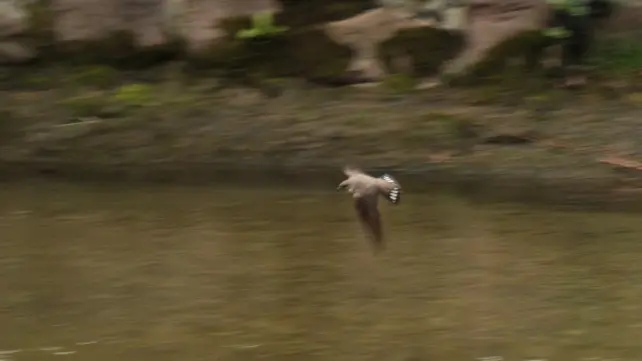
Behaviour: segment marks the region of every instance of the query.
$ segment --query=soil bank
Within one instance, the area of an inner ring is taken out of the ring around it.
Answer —
[[[369,171],[388,171],[406,179],[409,188],[419,189],[429,184],[446,183],[520,189],[522,193],[548,188],[563,189],[567,192],[632,196],[638,194],[639,177],[636,160],[642,156],[642,93],[633,88],[617,89],[598,84],[579,91],[557,90],[537,83],[507,84],[461,89],[439,87],[414,92],[401,85],[387,84],[366,88],[321,88],[299,81],[277,79],[259,89],[226,86],[214,78],[170,78],[162,82],[148,82],[143,77],[117,86],[81,86],[62,81],[57,87],[39,84],[32,73],[30,87],[6,87],[0,96],[0,169],[4,179],[37,174],[46,174],[87,179],[194,181],[226,180],[280,182],[284,177],[299,181],[323,183],[341,179],[340,167],[348,163],[360,166]]]

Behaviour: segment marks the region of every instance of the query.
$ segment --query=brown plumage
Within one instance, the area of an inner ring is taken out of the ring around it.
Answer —
[[[399,183],[390,176],[386,174],[378,178],[373,177],[365,173],[358,169],[350,167],[344,167],[344,173],[348,178],[340,183],[337,188],[338,190],[345,189],[352,194],[355,201],[355,207],[359,220],[363,227],[365,232],[370,234],[375,250],[379,250],[383,248],[383,237],[378,202],[379,196],[382,196],[395,205],[400,201],[401,189]]]

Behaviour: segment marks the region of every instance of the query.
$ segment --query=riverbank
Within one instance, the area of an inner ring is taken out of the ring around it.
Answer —
[[[471,88],[437,87],[413,91],[409,79],[399,77],[377,86],[362,88],[321,88],[301,81],[277,79],[262,83],[260,87],[229,86],[212,76],[184,77],[166,67],[118,79],[103,69],[77,72],[77,77],[53,78],[45,74],[12,74],[13,83],[2,91],[0,109],[2,113],[0,159],[3,177],[49,174],[77,178],[184,181],[206,181],[261,173],[310,181],[341,178],[340,167],[349,162],[368,169],[391,171],[410,179],[411,188],[419,188],[427,182],[448,182],[530,185],[540,188],[550,186],[606,192],[626,190],[627,195],[639,184],[634,165],[622,163],[642,158],[642,129],[638,126],[642,113],[642,91],[635,81],[597,81],[582,91],[557,90],[545,81],[532,79],[518,82],[505,79],[494,84]]]

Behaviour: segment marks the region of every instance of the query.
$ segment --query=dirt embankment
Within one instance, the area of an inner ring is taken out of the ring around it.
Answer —
[[[295,174],[334,172],[347,162],[364,167],[413,174],[419,179],[501,179],[537,186],[564,184],[576,189],[580,185],[627,192],[637,187],[642,151],[642,93],[634,84],[596,85],[580,91],[557,90],[536,80],[465,89],[436,88],[412,92],[402,78],[369,88],[319,88],[302,82],[283,80],[264,82],[261,89],[230,87],[206,76],[196,78],[177,75],[170,67],[128,76],[127,81],[117,81],[98,70],[56,78],[47,73],[11,74],[19,83],[8,84],[0,95],[0,161],[3,175],[44,172],[74,175],[104,177],[110,174],[119,177],[206,179],[224,174],[223,170],[266,171],[291,171]]]

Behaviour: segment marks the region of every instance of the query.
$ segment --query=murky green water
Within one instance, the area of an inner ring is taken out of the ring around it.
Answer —
[[[1,360],[214,360],[297,360],[342,361],[381,360],[468,360],[501,355],[505,360],[546,359],[560,361],[598,359],[639,360],[642,356],[642,222],[638,214],[565,211],[516,204],[483,202],[442,194],[406,194],[400,207],[382,206],[389,243],[387,252],[374,257],[354,217],[349,197],[341,193],[303,190],[215,187],[137,187],[77,186],[43,182],[34,184],[3,184],[0,188],[0,351]]]

